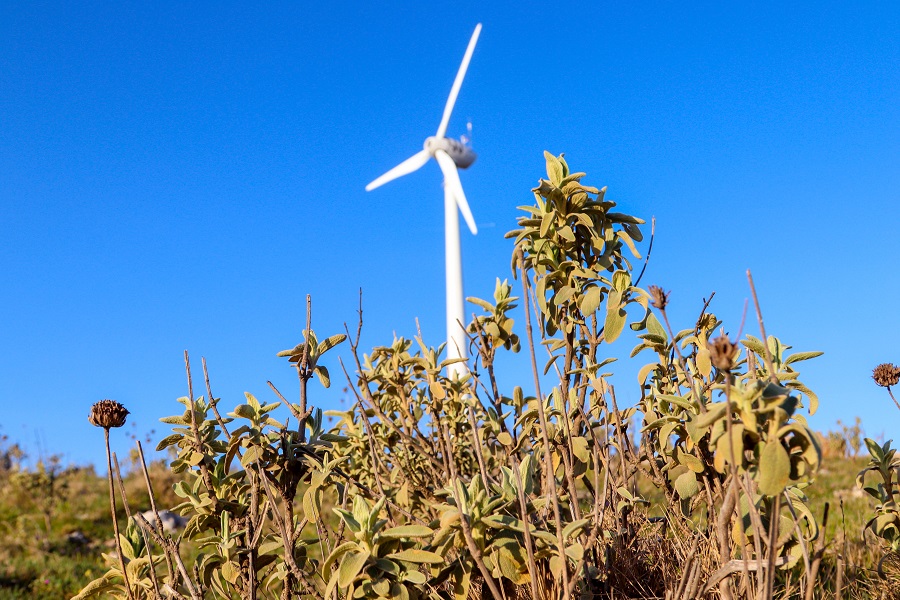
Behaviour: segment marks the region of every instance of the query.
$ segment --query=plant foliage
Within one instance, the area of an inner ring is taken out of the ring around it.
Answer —
[[[724,326],[704,305],[695,323],[676,332],[668,323],[668,294],[639,287],[644,220],[618,212],[604,189],[583,184],[584,173],[571,172],[564,157],[545,153],[547,169],[513,232],[512,275],[522,292],[498,278],[492,301],[469,298],[482,313],[468,325],[473,355],[463,376],[453,376],[442,345],[430,346],[421,338],[398,338],[361,356],[358,336],[347,344],[356,368],[348,377],[353,406],[345,412],[306,408],[308,382],[314,374],[326,388],[332,379],[321,358],[348,339],[339,334],[320,341],[308,325],[300,344],[282,353],[298,371],[302,402],[262,402],[252,395],[222,418],[214,398],[181,397],[184,413],[161,419],[174,429],[158,446],[176,451],[170,467],[188,478],[176,486],[181,514],[191,518],[181,539],[173,539],[142,519],[132,520],[121,540],[130,582],[127,586],[115,562],[78,597],[154,598],[159,594],[188,598],[362,598],[403,599],[655,597],[769,597],[790,585],[811,591],[816,585],[821,531],[804,494],[820,467],[821,450],[803,415],[815,411],[818,397],[802,383],[796,365],[820,353],[794,352],[776,336],[746,337],[737,345],[715,332]],[[631,356],[645,356],[634,406],[619,406],[609,370],[630,330],[636,337]],[[890,478],[868,492],[883,501],[871,528],[894,545],[900,543]],[[496,353],[512,351],[533,367],[534,379],[503,388],[495,372]],[[886,477],[897,461],[885,446],[869,468]],[[181,541],[199,549],[193,564],[184,564]],[[512,317],[521,304],[525,323]]]

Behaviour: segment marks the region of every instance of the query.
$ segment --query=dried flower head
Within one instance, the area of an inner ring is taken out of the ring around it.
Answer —
[[[735,365],[735,361],[740,351],[739,345],[730,341],[727,335],[723,334],[709,342],[707,347],[709,351],[712,364],[721,371],[727,371],[732,369]]]
[[[890,363],[883,363],[875,367],[872,376],[876,384],[882,387],[890,387],[896,385],[900,382],[900,368]]]
[[[666,292],[659,286],[652,285],[648,287],[648,292],[650,296],[652,305],[659,310],[663,310],[667,307],[669,292]]]
[[[89,422],[95,426],[102,427],[106,429],[120,427],[124,425],[129,411],[120,403],[116,401],[108,399],[104,399],[94,404],[91,408],[89,418]]]

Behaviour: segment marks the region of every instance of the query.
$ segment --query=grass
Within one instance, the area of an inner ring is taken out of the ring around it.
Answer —
[[[105,479],[91,468],[66,469],[57,467],[51,493],[56,495],[55,502],[48,502],[50,488],[46,478],[24,482],[11,471],[0,471],[0,599],[63,599],[72,597],[88,582],[106,571],[101,553],[111,552],[112,533]],[[855,483],[856,474],[865,466],[867,459],[835,456],[826,452],[818,479],[807,491],[814,514],[821,518],[826,501],[830,504],[830,515],[825,531],[828,549],[822,570],[834,570],[838,555],[844,556],[846,586],[843,598],[860,598],[880,595],[867,587],[877,583],[875,569],[882,547],[871,534],[864,534],[863,530],[875,500],[857,490]],[[180,502],[171,490],[176,479],[161,462],[150,467],[160,508],[169,508]],[[126,486],[132,510],[148,508],[149,503],[142,479],[136,472],[126,476]],[[90,541],[82,546],[69,540],[66,535],[78,531]],[[124,510],[119,502],[120,525],[125,522]]]
[[[106,571],[101,553],[113,551],[107,545],[113,538],[105,480],[91,468],[45,468],[43,478],[33,469],[23,475],[12,470],[0,470],[0,600],[29,598],[49,600],[71,598],[87,583]],[[160,507],[173,507],[179,500],[171,490],[174,478],[163,464],[157,463],[150,467]],[[150,506],[142,478],[135,473],[126,477],[126,485],[132,509],[145,509]],[[67,536],[78,531],[87,539],[87,543],[79,544]],[[120,524],[125,522],[125,512],[119,503]],[[48,471],[53,475],[52,488],[48,478]]]

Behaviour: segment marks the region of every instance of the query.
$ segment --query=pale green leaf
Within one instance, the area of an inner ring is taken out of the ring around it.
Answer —
[[[317,365],[314,372],[318,377],[320,381],[324,388],[330,388],[330,376],[327,368],[321,365]]]
[[[621,293],[625,293],[631,285],[631,276],[629,272],[620,270],[617,270],[613,275],[612,279],[613,287]]]
[[[320,356],[329,350],[341,343],[347,338],[346,334],[336,334],[326,339],[319,344],[317,350],[317,354]]]
[[[787,450],[777,441],[773,441],[766,444],[760,455],[759,464],[759,492],[765,495],[774,496],[783,492],[790,480],[791,464]]]
[[[680,498],[691,498],[699,492],[699,485],[694,472],[689,470],[681,474],[674,482],[674,486]]]
[[[563,167],[559,159],[545,150],[544,155],[546,162],[547,174],[550,180],[553,184],[558,186],[563,179]]]
[[[379,536],[381,540],[409,538],[427,537],[433,535],[434,531],[429,527],[422,525],[407,525],[390,528],[380,532]]]
[[[390,554],[386,557],[388,558],[405,562],[421,564],[438,564],[444,562],[444,558],[440,555],[433,552],[417,549],[409,549]]]
[[[626,314],[620,305],[620,293],[616,290],[611,290],[607,300],[607,312],[604,327],[604,338],[607,343],[612,343],[617,339],[625,327],[626,321]]]
[[[356,577],[360,572],[371,554],[368,551],[364,550],[360,552],[348,552],[342,557],[338,572],[338,582],[341,587],[347,587]]]
[[[588,316],[594,313],[602,302],[603,289],[597,286],[592,286],[585,291],[580,297],[579,308],[583,315]]]
[[[785,366],[786,365],[798,362],[815,358],[824,354],[823,352],[819,351],[809,351],[807,352],[800,352],[789,355],[784,361]]]

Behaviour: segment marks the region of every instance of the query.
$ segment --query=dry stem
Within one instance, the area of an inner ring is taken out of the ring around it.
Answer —
[[[116,513],[116,504],[113,479],[114,478],[109,439],[109,427],[104,427],[105,440],[108,469],[109,494],[111,514],[114,530],[117,552],[125,588],[127,595],[130,600],[135,600],[132,592],[122,551],[118,523]]]

